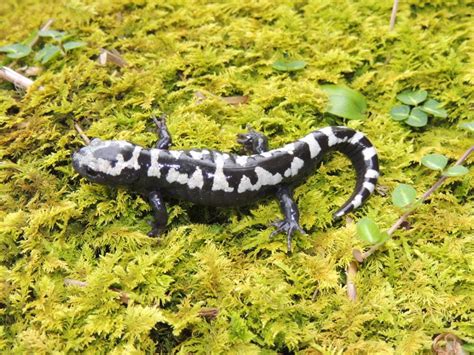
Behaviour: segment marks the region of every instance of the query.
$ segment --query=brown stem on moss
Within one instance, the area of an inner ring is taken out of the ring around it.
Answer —
[[[29,88],[34,82],[30,79],[20,74],[8,67],[4,66],[0,68],[0,78],[1,78],[12,83],[17,87],[21,88],[25,90]]]
[[[87,145],[91,144],[90,143],[90,140],[84,132],[77,122],[76,123],[75,121],[74,126],[76,130]]]
[[[87,287],[88,286],[87,282],[82,281],[73,279],[66,278],[64,279],[64,283],[67,287],[68,286]],[[109,289],[119,294],[121,303],[126,304],[130,303],[129,302],[129,297],[127,293],[122,291],[121,290],[116,288],[110,287]]]
[[[358,251],[354,250],[353,254],[357,261],[362,262],[366,259],[382,246],[385,242],[385,241],[372,246],[370,249],[363,253],[361,253]],[[448,177],[446,176],[441,176],[422,196],[418,202],[418,203],[422,203],[435,191],[441,186]],[[403,214],[390,228],[386,233],[390,236],[405,222],[409,215],[413,213],[415,209],[411,209]],[[462,164],[474,150],[474,146],[472,146],[455,162],[454,166]]]
[[[357,295],[356,286],[354,280],[356,276],[357,272],[357,262],[353,261],[351,262],[350,262],[346,270],[347,284],[347,294],[349,299],[354,302],[357,300]]]
[[[64,278],[64,284],[67,286],[71,286],[86,287],[87,285],[87,283],[85,282],[73,279]]]
[[[203,307],[198,313],[199,316],[204,318],[207,320],[211,320],[215,319],[218,315],[219,313],[219,309],[217,308],[207,307]]]
[[[394,0],[391,15],[389,29],[391,31],[393,31],[395,25],[397,12],[398,10],[398,6],[399,0]]]

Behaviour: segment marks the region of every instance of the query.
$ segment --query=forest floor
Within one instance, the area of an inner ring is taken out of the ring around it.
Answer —
[[[56,5],[40,0],[3,0],[0,5],[0,46],[24,42],[51,18],[50,30],[65,31],[86,44],[39,64],[33,58],[46,43],[54,46],[54,38],[40,37],[29,56],[13,60],[0,53],[4,65],[24,74],[24,66],[34,67],[33,86],[25,90],[0,80],[0,352],[17,353],[229,353],[386,353],[409,354],[428,352],[436,335],[447,332],[473,344],[474,174],[451,178],[409,217],[404,229],[397,230],[389,241],[362,264],[351,281],[357,290],[357,300],[348,299],[346,269],[353,258],[353,248],[368,248],[356,235],[356,222],[367,215],[387,230],[403,212],[392,204],[390,194],[399,183],[412,184],[420,197],[440,176],[419,163],[429,153],[444,154],[454,163],[473,143],[472,134],[458,126],[473,119],[472,9],[463,1],[402,1],[393,31],[388,30],[392,1],[246,1],[207,2],[203,1],[84,0],[58,1]],[[273,149],[327,125],[345,125],[364,132],[378,150],[381,173],[378,191],[359,209],[340,222],[332,222],[332,213],[350,196],[356,177],[348,159],[338,153],[327,157],[317,171],[294,191],[306,235],[295,235],[293,253],[289,256],[283,234],[270,239],[272,221],[281,216],[276,199],[268,199],[245,208],[210,209],[170,200],[168,231],[160,238],[148,238],[150,207],[140,195],[90,183],[73,171],[70,156],[84,144],[73,126],[77,121],[89,137],[126,140],[150,148],[157,139],[150,114],[168,113],[168,123],[175,149],[204,148],[235,152],[240,149],[235,137],[249,125],[266,134]],[[421,89],[445,106],[447,118],[429,117],[427,125],[418,129],[392,119],[390,113],[398,92]],[[366,96],[368,108],[364,120],[347,120],[326,114],[327,97],[320,85],[329,83],[344,84]],[[276,71],[271,65],[282,57],[307,62],[303,69],[292,72]],[[117,51],[127,65],[98,63],[101,48]],[[236,95],[240,105],[232,105],[222,98]]]

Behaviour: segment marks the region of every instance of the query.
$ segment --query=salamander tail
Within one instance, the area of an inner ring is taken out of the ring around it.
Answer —
[[[355,189],[350,197],[333,215],[335,219],[339,218],[362,205],[367,198],[371,195],[375,188],[375,185],[379,176],[379,168],[377,152],[371,142],[361,133],[345,127],[327,127],[317,131],[327,136],[328,146],[329,149],[341,152],[350,159],[356,171],[357,179]]]

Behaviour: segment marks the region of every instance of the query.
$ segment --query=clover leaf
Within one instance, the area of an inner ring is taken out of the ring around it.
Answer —
[[[420,106],[420,109],[427,113],[439,118],[446,118],[447,116],[447,111],[442,108],[441,107],[441,103],[433,99],[429,99],[425,102],[424,102],[423,106]]]
[[[448,162],[448,158],[443,155],[439,154],[430,154],[425,156],[421,159],[421,163],[425,166],[433,170],[438,170],[442,171],[446,166]]]
[[[290,72],[294,71],[298,71],[304,69],[306,66],[306,62],[302,60],[291,60],[282,59],[275,61],[272,65],[273,69],[280,71]]]
[[[408,118],[405,122],[409,125],[415,127],[422,127],[426,125],[428,120],[428,115],[418,107],[414,107],[416,108],[413,108]]]
[[[320,88],[328,95],[329,101],[326,111],[337,116],[352,120],[357,120],[365,118],[364,114],[367,108],[366,98],[358,92],[343,85],[324,85]]]
[[[401,101],[403,103],[409,105],[415,106],[427,99],[428,92],[424,90],[418,90],[414,91],[408,90],[406,90],[397,95],[397,99]]]
[[[390,112],[392,118],[396,121],[403,121],[407,119],[409,115],[410,111],[410,107],[406,105],[397,105],[393,107]]]
[[[395,206],[402,208],[404,208],[408,206],[414,202],[416,198],[416,191],[412,186],[405,184],[399,184],[394,190],[392,194],[392,201]]]
[[[368,243],[373,244],[377,244],[387,240],[389,236],[386,232],[381,232],[379,228],[375,222],[371,218],[365,217],[358,221],[357,226],[356,224],[357,233],[360,239]]]
[[[16,59],[24,57],[30,54],[32,48],[28,46],[23,44],[17,43],[0,47],[0,52],[2,52],[7,53],[7,57],[14,59]]]

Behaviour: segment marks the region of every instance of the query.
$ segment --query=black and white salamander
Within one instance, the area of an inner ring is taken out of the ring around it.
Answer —
[[[292,189],[312,173],[321,161],[324,154],[333,151],[342,152],[351,160],[357,174],[357,181],[353,194],[333,216],[337,218],[360,206],[374,190],[379,175],[378,158],[375,148],[363,134],[349,128],[340,126],[327,127],[317,130],[294,142],[287,144],[281,148],[268,151],[266,137],[254,131],[239,135],[238,142],[242,144],[252,155],[239,155],[204,149],[178,150],[169,150],[171,139],[163,117],[160,121],[153,117],[158,129],[159,140],[155,148],[147,149],[125,141],[113,140],[105,141],[95,138],[89,144],[73,154],[73,167],[82,176],[93,182],[113,186],[123,186],[145,195],[148,199],[154,214],[154,223],[149,235],[154,236],[161,234],[166,227],[168,216],[164,200],[170,198],[187,200],[200,205],[217,206],[239,206],[251,203],[265,196],[274,195],[278,198],[284,220],[274,222],[276,229],[272,234],[284,231],[287,235],[288,250],[291,251],[291,237],[297,231],[305,233],[299,224],[299,214],[297,206],[292,197]]]

